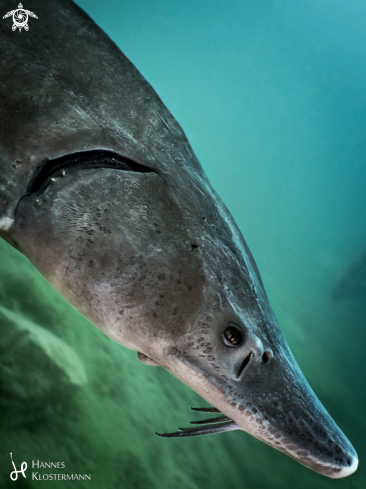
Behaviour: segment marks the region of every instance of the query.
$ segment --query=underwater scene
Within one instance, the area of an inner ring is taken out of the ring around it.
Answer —
[[[206,400],[164,369],[142,364],[134,351],[117,344],[96,328],[46,281],[26,257],[0,238],[0,488],[75,487],[99,489],[261,489],[366,489],[366,368],[364,363],[366,334],[366,4],[359,0],[231,0],[138,0],[80,0],[76,3],[104,30],[151,85],[183,129],[212,186],[228,208],[253,254],[272,308],[288,344],[311,388],[358,453],[358,471],[337,481],[319,474],[242,430],[180,439],[157,437],[155,433],[173,432],[211,415],[192,411],[190,407],[210,407]],[[45,32],[62,28],[37,12],[37,0],[24,3],[39,19],[29,19],[29,32],[13,32],[17,36],[29,36],[35,23],[41,24]],[[87,474],[70,480],[41,479],[38,474]],[[13,6],[6,0],[2,5],[0,23],[11,29],[11,20],[1,18]],[[50,468],[41,464],[52,463],[59,466]],[[28,469],[21,473],[22,462]]]

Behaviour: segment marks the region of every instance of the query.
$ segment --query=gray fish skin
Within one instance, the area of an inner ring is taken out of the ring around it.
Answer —
[[[181,128],[148,83],[108,37],[79,7],[67,0],[37,0],[25,5],[37,15],[28,32],[11,32],[11,18],[0,22],[0,235],[25,255],[57,290],[103,332],[115,341],[139,353],[139,358],[149,364],[161,365],[193,389],[233,421],[233,429],[240,428],[292,457],[304,465],[328,477],[339,478],[353,473],[359,464],[354,448],[326,411],[309,386],[290,351],[270,306],[255,262],[238,228],[222,202],[210,185]],[[76,168],[41,191],[29,194],[30,183],[45,161],[90,150],[108,150],[154,170],[147,174],[108,168]],[[245,341],[235,349],[224,342],[224,331],[232,322],[244,332]],[[2,2],[4,14],[14,7],[13,0]],[[242,363],[251,353],[250,359],[239,376]]]

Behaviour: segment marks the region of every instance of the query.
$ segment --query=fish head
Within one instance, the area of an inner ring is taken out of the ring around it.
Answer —
[[[334,478],[344,477],[358,468],[356,451],[319,401],[301,372],[287,344],[268,301],[256,264],[241,234],[224,205],[205,179],[184,171],[164,174],[124,159],[130,167],[114,168],[109,160],[120,162],[122,157],[110,151],[93,151],[84,155],[73,155],[51,165],[54,170],[41,181],[34,176],[31,183],[33,191],[19,201],[9,235],[16,245],[60,293],[111,339],[138,352],[140,359],[149,364],[161,365],[201,395],[229,419],[228,428],[242,429],[321,474]],[[88,163],[90,157],[99,162],[97,168]]]
[[[347,477],[357,469],[358,460],[356,451],[321,403],[306,380],[291,352],[268,301],[260,276],[253,259],[243,240],[238,236],[235,242],[243,245],[227,247],[222,242],[215,252],[211,250],[204,265],[206,282],[202,309],[195,322],[184,336],[178,337],[176,343],[165,348],[166,368],[182,380],[225,415],[221,423],[211,424],[184,430],[172,436],[192,436],[236,429],[241,429],[293,458],[305,466],[329,478]]]

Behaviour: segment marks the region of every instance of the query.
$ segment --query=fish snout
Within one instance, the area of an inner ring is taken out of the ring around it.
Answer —
[[[357,470],[358,466],[358,457],[356,452],[351,445],[351,451],[346,451],[344,450],[340,453],[338,455],[340,462],[341,467],[340,471],[333,472],[332,478],[343,478],[348,476],[352,474]]]
[[[273,447],[285,453],[307,467],[321,474],[331,478],[343,478],[356,471],[358,464],[357,453],[347,438],[322,405],[300,373],[296,379],[284,371],[277,370],[276,365],[279,359],[273,356],[273,362],[268,365],[263,365],[264,351],[260,360],[253,357],[246,370],[245,374],[238,379],[237,389],[235,393],[234,412],[226,414],[232,419],[243,429]],[[254,367],[260,365],[259,370]]]
[[[210,357],[208,365],[201,361],[201,356],[186,355],[186,350],[183,346],[166,348],[165,352],[170,371],[174,373],[185,371],[188,385],[193,387],[215,408],[194,408],[195,411],[214,413],[214,417],[191,422],[195,427],[181,428],[179,432],[159,434],[165,437],[180,437],[197,436],[241,429],[249,433],[272,447],[281,451],[310,469],[330,478],[343,478],[356,471],[358,464],[357,453],[347,438],[328,413],[314,393],[302,374],[297,364],[284,344],[282,348],[270,347],[265,337],[260,340],[252,329],[245,330],[237,324],[229,323],[220,332],[220,346],[212,355],[208,342],[202,346]],[[219,367],[214,374],[210,368],[212,364]]]
[[[273,430],[269,429],[268,431],[272,431],[269,438],[272,446],[279,449],[305,466],[325,476],[335,479],[346,477],[350,475],[357,470],[358,464],[358,457],[356,451],[343,433],[330,419],[329,414],[326,418],[322,419],[318,416],[312,418],[308,417],[307,422],[301,421],[294,425],[285,427],[283,426]],[[277,431],[276,436],[272,435]]]
[[[225,389],[226,405],[212,401],[226,416],[226,420],[232,420],[236,425],[231,425],[229,429],[234,429],[238,426],[264,442],[283,452],[314,471],[331,478],[341,478],[350,475],[357,469],[358,461],[356,451],[343,433],[319,401],[304,377],[285,343],[272,346],[265,335],[260,337],[254,327],[242,325],[238,322],[228,324],[223,331],[225,349],[216,352],[222,371],[224,367],[227,379]]]

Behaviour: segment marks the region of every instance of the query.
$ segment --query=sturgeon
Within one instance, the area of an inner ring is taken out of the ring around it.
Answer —
[[[139,359],[149,365],[161,365],[216,407],[195,409],[222,414],[179,432],[160,434],[167,437],[186,437],[241,429],[283,452],[314,471],[332,478],[344,477],[356,471],[358,460],[354,448],[321,404],[302,374],[287,344],[268,301],[257,266],[234,220],[208,181],[182,129],[144,77],[85,12],[70,0],[28,0],[38,17],[26,33],[12,32],[10,19],[0,22],[0,236],[26,256],[56,290],[106,335],[119,344],[136,351]],[[4,13],[13,8],[14,0],[1,2]]]

